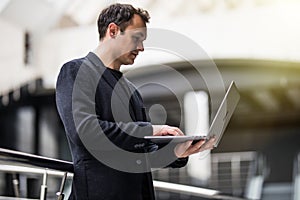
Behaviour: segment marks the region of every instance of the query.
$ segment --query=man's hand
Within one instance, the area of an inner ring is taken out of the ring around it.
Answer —
[[[182,131],[179,128],[166,125],[152,125],[153,129],[153,135],[156,136],[163,136],[167,135],[180,136],[184,135]]]
[[[175,154],[178,158],[183,158],[193,154],[201,152],[205,150],[212,150],[216,141],[215,137],[211,137],[208,141],[204,140],[200,140],[200,141],[194,144],[191,143],[194,141],[188,141],[183,143],[177,144],[174,150]],[[178,136],[183,136],[184,134],[179,128],[166,125],[152,125],[153,129],[153,135],[156,136],[165,136],[169,135]]]
[[[209,150],[213,149],[214,145],[216,141],[215,137],[213,137],[208,140],[209,141],[204,140],[200,140],[200,141],[194,144],[192,144],[192,141],[188,141],[184,143],[177,144],[174,150],[175,154],[178,158],[183,158],[193,154],[201,152],[205,150]]]

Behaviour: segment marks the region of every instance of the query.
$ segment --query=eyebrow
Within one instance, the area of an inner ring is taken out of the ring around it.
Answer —
[[[138,36],[144,39],[145,40],[146,39],[146,35],[144,33],[140,32],[137,32],[133,34],[137,36]]]

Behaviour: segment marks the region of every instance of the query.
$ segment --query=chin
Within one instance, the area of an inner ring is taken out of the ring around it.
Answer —
[[[134,60],[128,60],[123,64],[126,65],[130,65],[134,64]]]

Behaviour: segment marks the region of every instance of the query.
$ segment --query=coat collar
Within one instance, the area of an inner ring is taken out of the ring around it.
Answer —
[[[119,90],[114,93],[120,98],[124,107],[125,105],[125,108],[129,109],[129,111],[133,121],[136,121],[136,113],[132,109],[133,105],[131,106],[128,105],[133,103],[132,102],[130,99],[132,95],[134,97],[132,89],[129,85],[128,88],[131,94],[127,94],[126,90],[119,87],[116,88],[116,82],[110,80],[115,80],[117,81],[112,72],[110,72],[112,69],[107,68],[96,54],[90,51],[86,57],[86,59],[89,61],[95,66],[97,67],[97,70],[101,75],[101,78],[105,80],[107,83],[112,89],[113,90]],[[126,78],[124,78],[122,72],[121,72],[114,70],[115,71],[120,73],[120,81],[123,81],[123,83],[127,83],[128,85]],[[122,82],[117,85],[121,86]],[[105,76],[102,76],[104,74],[105,72]]]

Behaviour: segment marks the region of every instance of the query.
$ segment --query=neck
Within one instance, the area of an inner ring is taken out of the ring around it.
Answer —
[[[104,45],[104,42],[100,42],[96,49],[93,51],[100,59],[106,67],[119,71],[120,71],[121,64],[118,61],[115,57],[112,52],[113,52],[109,47],[109,46],[106,41]]]

